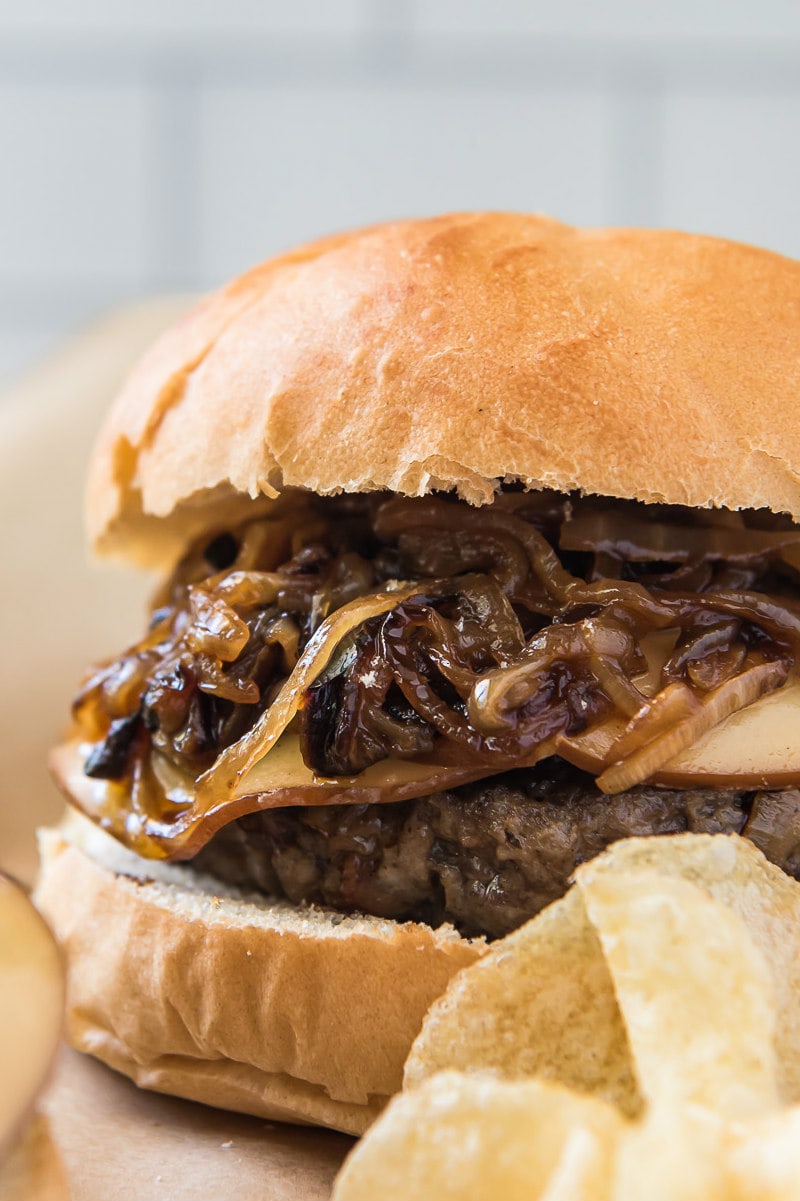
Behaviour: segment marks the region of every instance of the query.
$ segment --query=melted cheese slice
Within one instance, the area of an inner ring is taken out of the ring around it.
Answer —
[[[411,760],[387,759],[374,764],[354,777],[325,778],[315,775],[303,761],[298,736],[284,732],[278,743],[239,780],[230,796],[221,795],[210,815],[207,811],[191,816],[192,825],[203,832],[188,839],[181,849],[193,853],[221,824],[260,809],[307,805],[384,803],[414,798],[474,781],[493,772],[475,760],[438,765]],[[85,776],[84,764],[92,746],[77,739],[61,744],[50,753],[50,767],[60,787],[81,810],[111,832],[121,824],[133,839],[141,829],[141,819],[128,811],[124,794],[115,783]],[[164,760],[155,767],[171,803],[188,811],[195,800],[190,778],[177,772]],[[532,766],[537,760],[553,753],[553,743],[544,743],[524,762],[504,766]],[[165,821],[164,833],[170,829]]]
[[[198,806],[192,779],[179,774],[165,762],[156,768],[171,804],[178,807],[174,826],[169,812],[154,822],[130,811],[120,785],[88,778],[82,769],[90,747],[73,741],[55,749],[50,764],[61,787],[86,814],[143,853],[155,857],[190,857],[223,825],[247,813],[262,809],[310,805],[391,803],[457,787],[513,767],[532,766],[537,760],[556,753],[586,771],[598,776],[608,764],[610,748],[625,726],[624,719],[613,719],[581,735],[557,737],[539,746],[534,755],[523,761],[489,765],[466,759],[445,765],[394,759],[380,761],[354,777],[325,778],[317,776],[303,762],[298,737],[286,730],[272,748],[236,780],[233,791],[216,793],[209,806]],[[748,789],[779,789],[800,785],[800,680],[795,680],[730,716],[654,774],[648,782],[678,788],[717,787]]]
[[[355,776],[330,778],[317,776],[303,761],[298,736],[286,732],[274,746],[270,754],[258,761],[236,785],[231,797],[238,798],[256,795],[269,797],[281,792],[304,793],[305,800],[284,800],[283,804],[312,803],[325,804],[403,799],[457,786],[486,774],[484,768],[473,763],[469,765],[430,765],[412,760],[386,759],[372,765]],[[542,747],[542,756],[550,752],[548,748]]]
[[[653,782],[680,787],[698,786],[756,788],[782,788],[800,783],[800,682],[792,682],[732,715],[701,738],[691,747],[672,760],[653,777]],[[624,729],[624,722],[615,720],[575,738],[556,739],[556,752],[585,770],[596,772],[603,764],[613,741]]]
[[[783,787],[792,783],[800,783],[800,682],[792,682],[734,714],[702,737],[697,743],[668,764],[657,777],[667,782],[676,776],[708,779],[715,781],[735,777],[736,781],[756,785]]]

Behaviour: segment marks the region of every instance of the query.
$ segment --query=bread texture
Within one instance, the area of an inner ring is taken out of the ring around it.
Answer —
[[[483,940],[465,941],[450,926],[435,931],[421,925],[353,917],[249,897],[190,870],[141,860],[75,814],[59,829],[41,832],[42,869],[35,899],[65,950],[69,965],[67,1032],[69,1041],[147,1088],[271,1119],[324,1125],[353,1134],[362,1133],[402,1083],[403,1063],[430,1004],[444,991],[452,975],[485,952]]]
[[[450,488],[472,503],[488,502],[500,479],[522,480],[526,485],[696,506],[766,507],[800,516],[800,264],[769,252],[718,239],[666,231],[577,229],[540,216],[478,212],[384,225],[309,244],[250,272],[214,295],[160,340],[132,375],[111,413],[94,454],[88,493],[90,530],[97,549],[153,565],[175,557],[189,536],[252,511],[252,502],[292,486],[328,493],[385,489],[412,495]]]

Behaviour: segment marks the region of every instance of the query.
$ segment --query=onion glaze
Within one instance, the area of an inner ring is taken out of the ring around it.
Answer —
[[[739,708],[784,685],[800,658],[800,531],[787,519],[758,511],[697,510],[505,488],[491,505],[478,509],[445,495],[416,499],[379,494],[321,498],[298,492],[284,494],[273,513],[209,534],[191,546],[154,601],[148,633],[121,656],[90,671],[73,706],[79,739],[90,746],[84,774],[107,785],[88,814],[141,854],[174,858],[192,856],[224,822],[261,807],[257,793],[241,803],[241,781],[287,730],[299,736],[303,760],[315,777],[353,779],[382,761],[408,759],[436,770],[458,762],[475,779],[534,762],[554,749],[567,759],[572,738],[611,723],[619,727],[597,771],[598,786],[614,793],[651,779],[672,755]],[[669,632],[670,649],[654,674],[645,652],[647,638]],[[426,794],[423,769],[418,795]]]

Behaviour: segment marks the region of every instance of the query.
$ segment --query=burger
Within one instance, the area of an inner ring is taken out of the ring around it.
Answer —
[[[88,482],[88,524],[96,550],[161,572],[150,616],[127,651],[87,672],[73,706],[73,727],[51,759],[72,814],[60,829],[44,833],[39,900],[70,956],[70,1040],[146,1086],[262,1115],[362,1131],[401,1082],[402,1063],[426,1010],[454,973],[565,891],[575,867],[621,837],[691,831],[740,833],[789,873],[800,876],[800,422],[800,263],[727,241],[664,231],[576,229],[539,216],[479,212],[389,224],[315,242],[255,269],[208,299],[152,349],[116,400],[96,447]]]

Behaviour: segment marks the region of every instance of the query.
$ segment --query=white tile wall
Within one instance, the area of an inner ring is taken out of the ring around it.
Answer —
[[[90,37],[109,36],[115,39],[138,35],[152,41],[175,34],[190,41],[210,35],[230,37],[269,34],[356,34],[364,22],[364,5],[358,0],[292,0],[286,3],[271,3],[267,0],[93,0],[24,0],[20,3],[5,3],[0,11],[0,30],[9,33],[65,33]]]
[[[487,91],[423,87],[265,89],[245,88],[214,90],[204,100],[202,132],[200,258],[204,275],[217,279],[312,233],[401,216],[467,208],[509,208],[549,210],[577,223],[611,218],[609,167],[609,107],[602,93],[545,93],[518,87]]]
[[[0,0],[0,380],[22,366],[54,337],[111,305],[151,291],[209,286],[267,253],[336,227],[398,215],[474,206],[539,208],[576,222],[675,225],[727,234],[800,256],[800,0],[454,0],[136,0]]]
[[[0,82],[0,161],[7,169],[4,186],[0,187],[0,227],[2,276],[25,290],[48,283],[58,286],[73,282],[80,288],[88,281],[123,281],[131,286],[144,282],[149,264],[149,106],[145,89],[122,84],[102,87],[92,83],[64,86],[43,81],[26,84]]]
[[[800,4],[795,0],[771,0],[762,4],[748,0],[561,0],[557,3],[539,3],[534,0],[419,0],[416,9],[418,27],[422,32],[452,36],[537,34],[550,36],[611,39],[635,37],[655,41],[665,38],[697,39],[784,38],[788,35],[800,36]]]
[[[664,103],[661,193],[663,198],[662,218],[665,223],[702,232],[718,233],[735,239],[752,241],[800,258],[800,91],[793,94],[749,95],[673,95]]]

